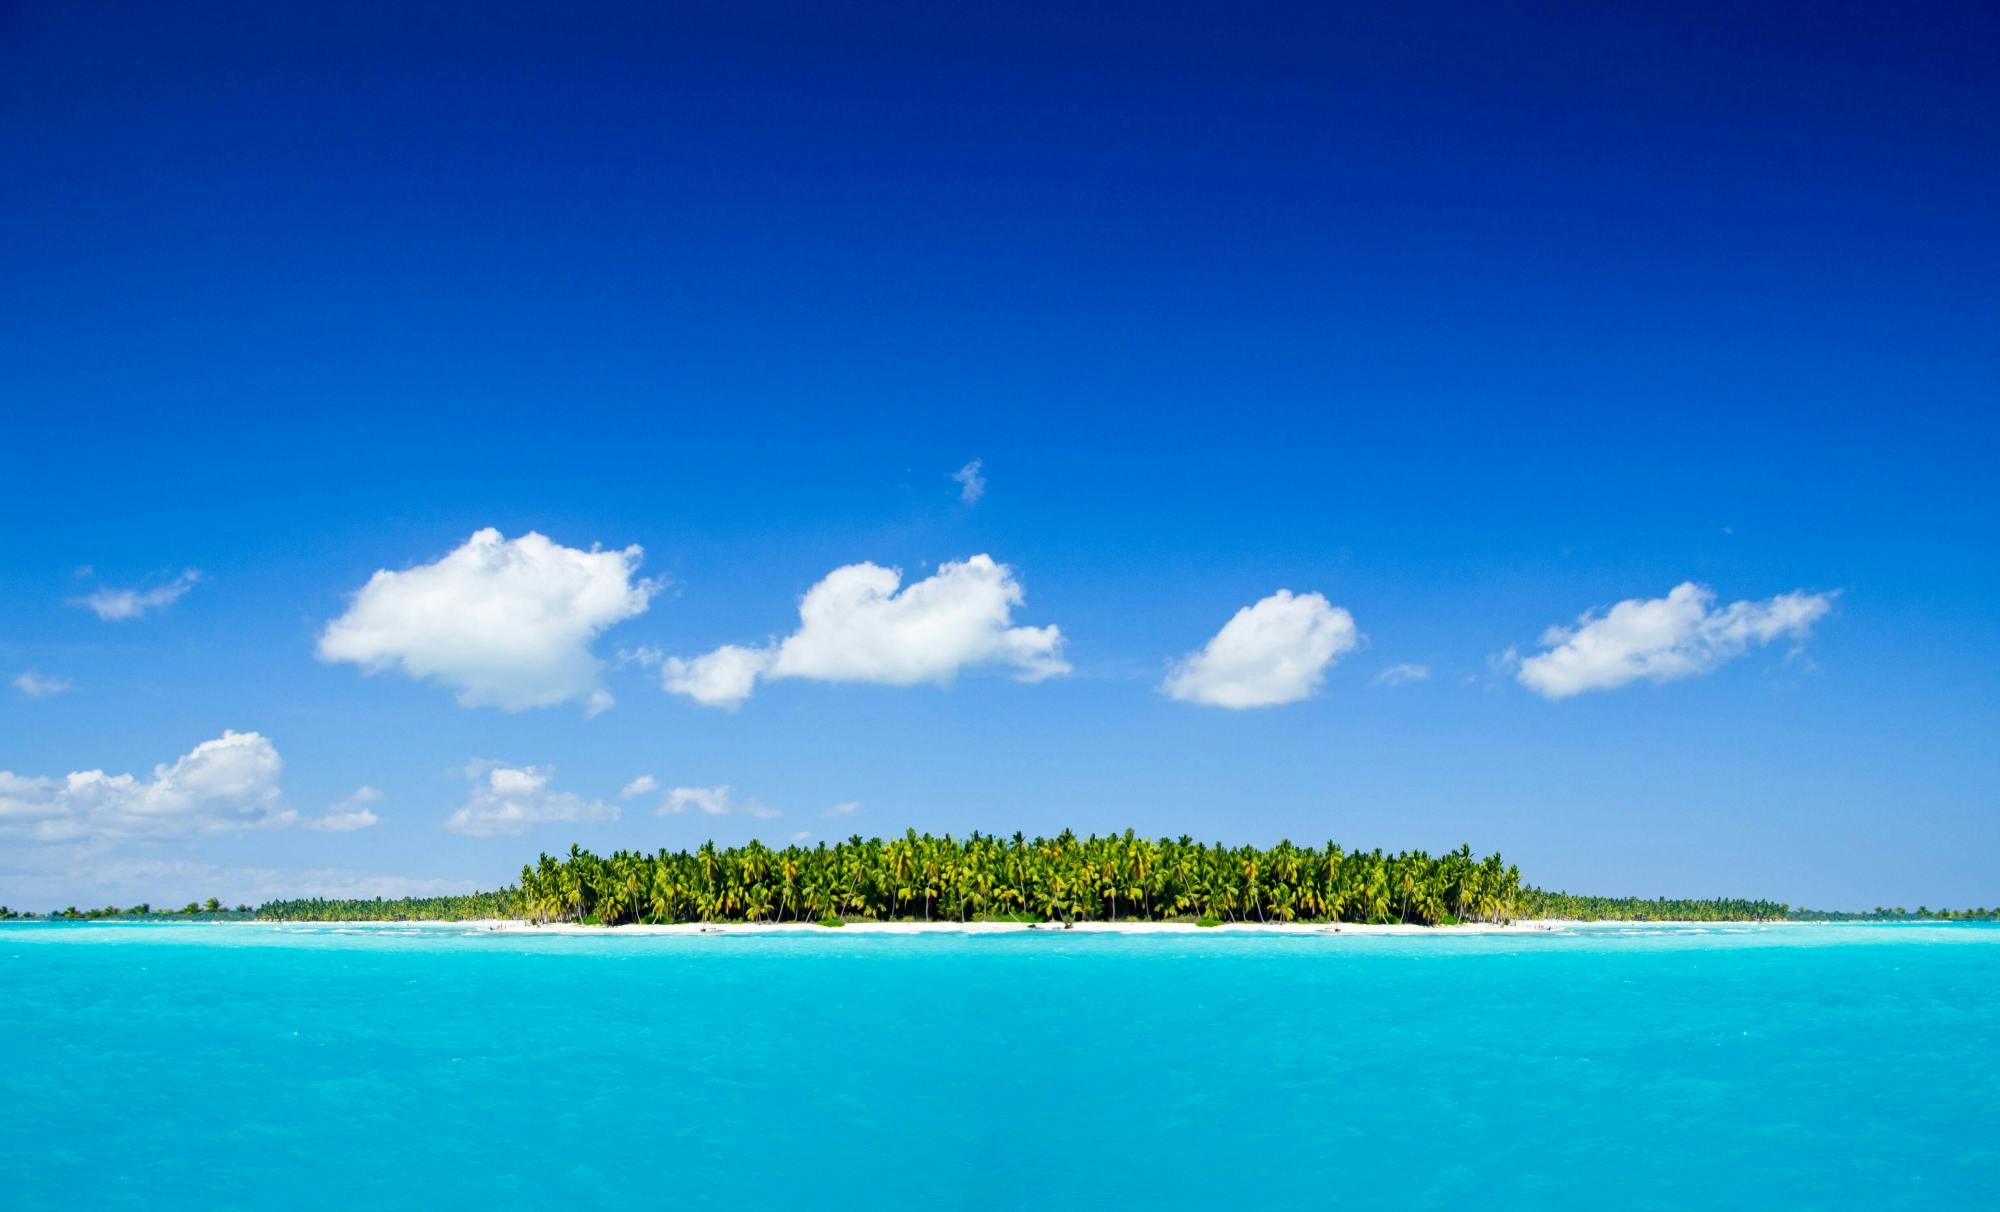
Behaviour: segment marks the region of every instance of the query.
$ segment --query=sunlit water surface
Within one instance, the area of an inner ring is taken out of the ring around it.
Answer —
[[[962,936],[608,937],[494,935],[460,927],[0,924],[0,1204],[12,1209],[620,1208],[744,1209],[1249,1208],[1972,1208],[2000,1206],[2000,930],[1983,925],[1595,928],[1531,937]]]

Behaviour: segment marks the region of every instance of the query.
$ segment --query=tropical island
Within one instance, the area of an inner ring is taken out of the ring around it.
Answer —
[[[1545,890],[1522,882],[1519,871],[1496,853],[1477,859],[1467,845],[1438,856],[1422,851],[1345,850],[1335,843],[1306,848],[1284,840],[1268,848],[1120,835],[1001,838],[976,832],[963,839],[910,832],[902,836],[772,848],[756,840],[734,848],[707,842],[692,851],[616,851],[603,858],[574,844],[559,858],[545,853],[522,870],[518,883],[495,891],[424,897],[351,899],[297,898],[229,909],[216,898],[164,911],[147,905],[28,914],[0,906],[0,919],[169,917],[277,922],[502,921],[531,925],[628,926],[920,923],[1291,925],[1443,927],[1542,921],[1731,922],[1871,920],[1991,920],[2000,909],[1877,908],[1863,913],[1799,909],[1769,899],[1604,897]]]
[[[291,900],[266,903],[255,913],[260,920],[512,920],[599,926],[717,923],[983,922],[1054,923],[1184,922],[1197,925],[1302,923],[1437,926],[1529,920],[1742,921],[1910,916],[1881,908],[1872,915],[1814,913],[1762,898],[1605,898],[1548,891],[1523,883],[1519,871],[1496,853],[1476,859],[1468,845],[1435,857],[1424,851],[1345,850],[1335,843],[1306,848],[1284,840],[1269,848],[1138,837],[1131,830],[1112,836],[1000,837],[975,832],[963,839],[910,832],[890,841],[876,838],[771,848],[755,840],[737,848],[705,843],[693,851],[617,851],[604,858],[574,845],[561,858],[544,854],[523,869],[517,885],[487,894],[393,900]],[[1989,917],[1989,910],[1922,910],[1920,917]]]

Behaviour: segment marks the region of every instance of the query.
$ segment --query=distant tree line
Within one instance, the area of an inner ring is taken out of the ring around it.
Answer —
[[[306,898],[267,902],[256,911],[258,919],[276,921],[456,921],[522,918],[524,914],[519,892],[511,887],[495,892],[412,898],[329,899],[325,898]]]
[[[1560,919],[1584,921],[1783,921],[1791,911],[1787,904],[1760,899],[1718,898],[1713,899],[1610,897],[1579,895],[1563,892],[1551,892],[1531,887],[1523,889],[1517,901],[1517,917],[1536,919]]]
[[[189,901],[183,908],[155,908],[149,901],[128,907],[110,905],[97,908],[79,909],[74,906],[42,914],[14,910],[0,905],[0,920],[29,918],[66,919],[90,919],[136,917],[195,916],[250,916],[255,912],[248,904],[240,904],[233,909],[222,904],[219,898],[211,896],[204,902]]]
[[[1970,920],[1992,920],[2000,917],[2000,908],[1934,909],[1921,906],[1913,911],[1900,907],[1877,907],[1867,912],[1796,910],[1790,915],[1794,920],[1822,921]]]

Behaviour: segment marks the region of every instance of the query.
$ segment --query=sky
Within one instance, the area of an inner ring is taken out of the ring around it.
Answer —
[[[1999,317],[2000,19],[1989,6],[1140,5],[162,5],[45,3],[0,8],[0,898],[15,908],[458,891],[502,885],[540,852],[934,832],[1098,832],[1504,853],[1534,884],[1597,894],[1766,896],[1821,907],[2000,905]]]

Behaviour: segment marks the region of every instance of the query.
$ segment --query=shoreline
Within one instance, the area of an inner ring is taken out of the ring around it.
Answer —
[[[193,919],[186,924],[241,926],[453,929],[497,934],[603,936],[751,936],[857,934],[902,936],[1033,933],[1061,934],[1164,935],[1388,936],[1409,937],[1518,936],[1615,929],[1713,930],[1752,927],[1796,927],[1872,923],[1811,920],[1763,919],[1722,920],[1522,919],[1504,923],[1466,923],[1432,926],[1403,923],[1235,922],[1206,927],[1184,921],[1084,921],[1071,924],[982,921],[852,921],[830,928],[811,921],[594,925],[565,922],[536,923],[518,919],[386,919],[380,918],[280,920],[244,918],[223,920]],[[170,918],[82,917],[73,920],[83,924],[123,924],[179,920]],[[22,922],[69,921],[73,919],[22,917]]]
[[[1197,935],[1231,934],[1444,937],[1471,935],[1529,935],[1555,933],[1578,927],[1603,926],[1692,927],[1802,924],[1781,922],[1589,922],[1567,919],[1534,919],[1503,923],[1467,923],[1445,926],[1403,924],[1238,922],[1206,927],[1189,922],[1134,921],[1130,922],[1087,921],[1068,925],[1041,923],[939,921],[935,922],[857,921],[832,929],[813,922],[756,923],[736,922],[656,924],[627,924],[609,927],[562,922],[540,924],[508,919],[480,919],[439,925],[454,925],[498,933],[640,936],[769,935],[800,934],[835,935],[848,933],[882,935],[1049,933],[1054,934]]]

